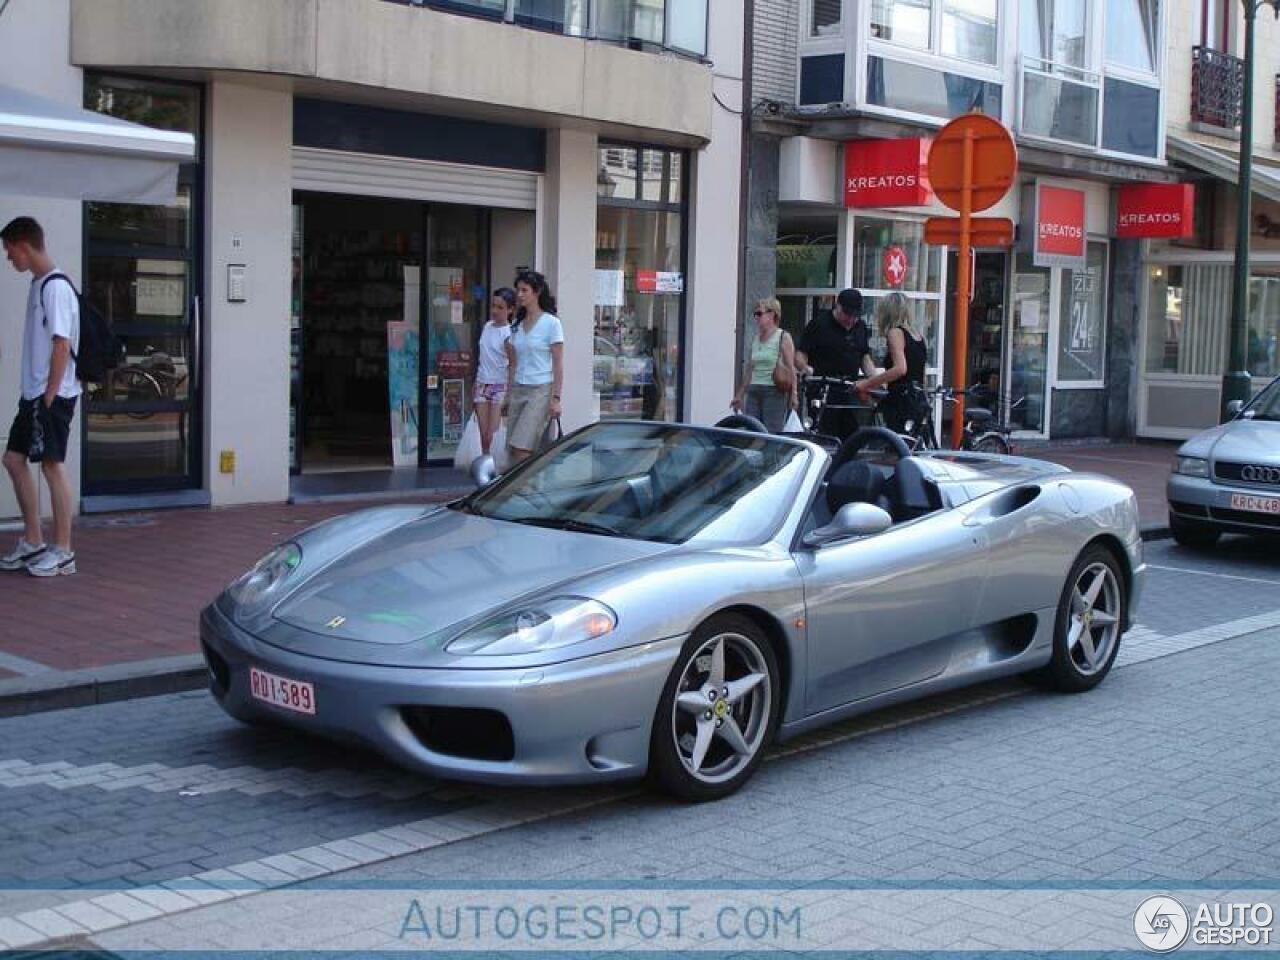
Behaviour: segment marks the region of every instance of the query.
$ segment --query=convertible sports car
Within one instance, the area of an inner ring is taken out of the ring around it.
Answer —
[[[852,714],[1000,675],[1032,671],[1060,690],[1087,691],[1109,672],[1139,596],[1144,570],[1136,504],[1130,489],[1110,480],[1023,458],[945,452],[912,456],[898,436],[875,427],[853,434],[833,457],[815,444],[742,430],[614,421],[585,428],[462,500],[444,506],[376,508],[330,520],[271,552],[203,612],[201,628],[213,695],[228,713],[248,722],[271,721],[371,746],[404,766],[462,780],[551,783],[651,776],[676,795],[697,800],[724,796],[751,776],[769,743]]]

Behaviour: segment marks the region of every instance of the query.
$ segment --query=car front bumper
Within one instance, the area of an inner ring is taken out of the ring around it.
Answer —
[[[201,615],[201,638],[214,698],[227,713],[243,721],[268,720],[321,736],[367,745],[404,767],[443,777],[478,782],[552,784],[636,778],[647,770],[651,726],[660,694],[685,638],[677,637],[540,668],[463,670],[371,666],[309,657],[267,645],[243,631],[214,603]],[[497,711],[509,721],[514,748],[510,760],[479,759],[428,747],[409,719],[414,708]],[[295,712],[255,699],[250,691],[250,666],[315,687],[316,715]]]
[[[1232,496],[1237,494],[1266,499],[1280,499],[1280,490],[1228,483],[1174,473],[1170,475],[1167,485],[1167,496],[1170,515],[1183,520],[1201,523],[1226,532],[1251,533],[1280,533],[1280,515],[1242,510],[1232,506]]]

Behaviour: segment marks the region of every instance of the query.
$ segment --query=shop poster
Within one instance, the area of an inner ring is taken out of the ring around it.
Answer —
[[[442,402],[443,424],[442,439],[445,444],[456,444],[461,438],[463,432],[465,404],[465,381],[461,379],[448,379],[443,381]]]
[[[418,461],[418,405],[417,374],[419,362],[419,331],[405,322],[388,323],[388,377],[391,417],[391,434],[394,466],[416,466]]]
[[[406,266],[404,270],[405,306],[403,320],[387,324],[388,348],[388,375],[393,463],[395,467],[416,466],[418,462],[419,428],[419,406],[418,375],[420,359],[419,308],[420,273],[419,268]]]

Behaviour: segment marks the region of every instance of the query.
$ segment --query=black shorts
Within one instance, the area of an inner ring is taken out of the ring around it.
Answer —
[[[22,399],[9,433],[7,449],[25,456],[32,462],[48,461],[61,463],[65,461],[71,425],[75,411],[76,399],[60,397],[54,399],[52,406],[46,407],[42,397],[34,400]]]

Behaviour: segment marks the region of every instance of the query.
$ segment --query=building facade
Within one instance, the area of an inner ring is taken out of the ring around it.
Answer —
[[[929,377],[950,384],[956,323],[967,324],[967,379],[1000,384],[1004,417],[1024,439],[1130,437],[1138,431],[1141,312],[1147,285],[1144,265],[1146,213],[1136,228],[1118,229],[1118,209],[1181,196],[1183,174],[1170,165],[1165,132],[1171,98],[1169,24],[1178,14],[1157,0],[760,0],[755,6],[748,284],[754,296],[776,291],[797,331],[843,286],[858,286],[872,303],[891,290],[901,290],[914,304],[917,324],[929,344]],[[999,119],[1014,133],[1020,154],[1016,187],[985,215],[1010,218],[1017,227],[1013,248],[975,251],[973,293],[966,317],[954,316],[955,253],[924,243],[924,219],[950,213],[931,196],[924,164],[929,139],[946,121],[975,109]]]
[[[429,484],[451,460],[472,404],[476,346],[492,293],[525,267],[547,274],[566,330],[563,426],[568,430],[601,417],[713,420],[733,393],[733,372],[722,345],[733,340],[737,316],[724,300],[738,285],[744,18],[741,5],[695,0],[43,0],[12,5],[0,20],[0,81],[112,116],[196,136],[196,159],[182,168],[172,203],[152,206],[0,196],[0,220],[29,212],[45,222],[54,254],[125,341],[129,363],[84,396],[70,462],[84,509],[282,501],[319,473],[407,471],[413,483]],[[0,299],[14,306],[0,321],[0,384],[16,385],[25,278],[0,277]],[[0,517],[16,512],[9,490],[2,490]]]
[[[1237,0],[1177,0],[1168,29],[1167,153],[1184,178],[1195,183],[1197,197],[1195,229],[1190,236],[1150,242],[1145,250],[1138,425],[1139,435],[1178,439],[1218,422],[1231,307],[1238,198],[1237,184],[1244,75],[1243,5]],[[1265,6],[1257,19],[1254,57],[1253,170],[1251,203],[1247,365],[1257,390],[1280,372],[1280,92],[1280,26]]]

